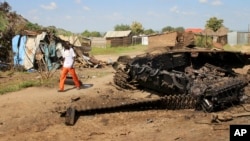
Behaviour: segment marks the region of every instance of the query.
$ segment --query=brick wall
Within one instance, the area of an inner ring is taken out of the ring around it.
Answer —
[[[149,48],[156,47],[160,47],[175,46],[176,42],[177,32],[173,32],[169,33],[165,33],[156,35],[149,36],[148,40],[149,42]]]

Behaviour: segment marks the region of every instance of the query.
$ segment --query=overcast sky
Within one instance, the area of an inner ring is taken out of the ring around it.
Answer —
[[[250,0],[5,0],[12,7],[12,11],[16,11],[16,13],[21,15],[32,22],[44,26],[55,26],[76,33],[80,33],[85,30],[103,32],[114,30],[115,25],[120,24],[130,25],[134,21],[140,22],[143,25],[144,29],[150,29],[161,31],[162,28],[168,26],[190,28],[204,28],[207,20],[212,17],[216,17],[224,20],[224,26],[232,30],[247,31],[250,23]],[[4,0],[0,0],[2,3]]]

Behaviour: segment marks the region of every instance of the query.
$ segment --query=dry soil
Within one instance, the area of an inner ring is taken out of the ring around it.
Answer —
[[[234,118],[232,120],[219,123],[211,123],[212,115],[225,115],[246,112],[247,109],[250,109],[250,105],[246,104],[239,106],[234,106],[223,111],[212,113],[205,113],[201,111],[196,111],[192,109],[182,110],[156,110],[117,112],[79,116],[74,126],[65,126],[64,119],[56,110],[59,106],[66,106],[70,104],[73,98],[80,98],[83,105],[88,105],[88,101],[100,101],[105,97],[127,97],[135,99],[146,98],[155,95],[145,91],[123,91],[116,88],[113,84],[113,79],[114,71],[111,66],[107,66],[101,69],[87,68],[77,70],[79,78],[82,80],[84,86],[91,86],[89,87],[84,87],[80,90],[76,90],[73,85],[66,85],[66,92],[61,93],[57,92],[57,87],[31,87],[19,91],[6,94],[0,96],[0,141],[14,141],[18,140],[23,141],[67,141],[71,140],[78,141],[163,141],[222,141],[229,140],[229,125],[234,124],[250,124],[250,116]],[[118,56],[96,56],[97,59],[110,59],[115,60]]]

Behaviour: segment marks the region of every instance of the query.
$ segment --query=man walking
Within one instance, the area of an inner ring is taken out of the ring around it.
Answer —
[[[74,51],[70,46],[69,42],[67,42],[62,53],[63,61],[63,67],[61,73],[60,79],[59,88],[58,92],[63,92],[64,90],[64,85],[66,78],[67,74],[70,73],[73,79],[75,85],[78,90],[80,89],[80,83],[76,74],[75,70],[73,66],[74,65],[75,57],[76,56]]]

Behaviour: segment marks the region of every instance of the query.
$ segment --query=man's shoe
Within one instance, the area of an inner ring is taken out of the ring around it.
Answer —
[[[58,92],[64,92],[64,90],[58,90]]]
[[[80,90],[82,88],[78,87],[77,86],[77,90]]]

